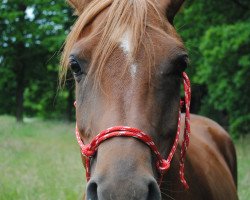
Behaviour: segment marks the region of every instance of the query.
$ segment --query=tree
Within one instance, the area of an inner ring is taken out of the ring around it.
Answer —
[[[250,94],[250,87],[248,86],[250,77],[250,54],[249,56],[250,48],[250,22],[243,22],[245,23],[240,23],[209,28],[206,32],[200,45],[200,49],[203,56],[203,65],[198,66],[197,79],[202,84],[207,84],[208,93],[206,103],[210,106],[212,106],[216,109],[227,113],[230,126],[230,131],[236,136],[240,134],[247,134],[250,130],[250,107],[248,94]]]
[[[215,1],[200,1],[188,0],[176,21],[177,28],[182,36],[190,54],[192,68],[188,69],[193,83],[193,89],[196,93],[192,96],[197,96],[197,91],[202,98],[195,98],[195,107],[198,112],[214,119],[220,123],[226,128],[230,130],[231,134],[238,136],[242,134],[250,133],[249,118],[250,109],[247,94],[249,94],[249,86],[248,88],[250,65],[249,61],[250,41],[250,11],[247,7],[247,0]]]
[[[0,83],[0,88],[5,92],[1,94],[0,103],[2,106],[0,109],[0,113],[15,114],[17,121],[23,121],[24,105],[28,114],[30,114],[44,111],[48,105],[52,105],[56,94],[57,82],[57,75],[59,59],[58,53],[63,43],[66,36],[71,14],[70,10],[63,0],[61,1],[37,0],[33,1],[29,0],[25,1],[13,0],[3,0],[1,6],[0,23],[0,27],[2,35],[0,39],[0,56],[0,74],[1,78]],[[44,106],[44,102],[49,103]],[[24,104],[25,97],[26,99]]]

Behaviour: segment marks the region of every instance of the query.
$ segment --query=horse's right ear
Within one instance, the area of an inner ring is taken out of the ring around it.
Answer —
[[[75,9],[75,13],[76,15],[80,15],[83,11],[84,9],[87,5],[88,4],[92,1],[90,0],[67,0],[67,1],[70,5],[71,7]]]
[[[170,23],[172,24],[175,16],[176,14],[177,13],[184,2],[186,0],[159,0],[160,7],[163,9]]]

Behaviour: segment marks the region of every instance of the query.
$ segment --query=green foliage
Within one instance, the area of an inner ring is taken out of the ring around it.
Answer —
[[[69,24],[73,22],[72,14],[70,9],[64,0],[58,1],[45,0],[25,1],[12,0],[14,1],[3,0],[0,6],[0,28],[1,32],[0,43],[0,77],[0,88],[2,92],[0,94],[0,114],[15,114],[18,109],[21,113],[24,106],[24,114],[28,116],[38,115],[44,117],[62,117],[66,115],[67,94],[57,95],[57,77],[59,65],[59,58],[60,50],[63,44],[69,28]],[[64,102],[62,106],[59,102]]]
[[[207,84],[208,93],[206,102],[211,106],[215,107],[218,110],[227,112],[229,116],[230,126],[231,131],[235,134],[247,134],[250,130],[250,120],[249,116],[250,106],[248,96],[247,94],[250,94],[250,88],[248,86],[250,75],[250,53],[249,55],[250,47],[250,22],[240,23],[230,25],[225,25],[211,28],[207,30],[201,42],[200,47],[203,57],[203,64],[198,66],[195,79],[202,84]]]
[[[196,85],[201,86],[206,89],[201,92],[203,97],[200,102],[194,102],[200,105],[199,113],[206,115],[216,120],[230,130],[231,134],[237,137],[241,134],[246,134],[250,133],[250,123],[249,119],[250,107],[248,96],[250,93],[249,81],[250,77],[250,12],[245,6],[247,5],[245,1],[241,1],[242,5],[235,4],[235,1],[188,1],[178,17],[176,22],[177,28],[182,36],[190,53],[191,63],[191,69],[189,69],[192,81]]]

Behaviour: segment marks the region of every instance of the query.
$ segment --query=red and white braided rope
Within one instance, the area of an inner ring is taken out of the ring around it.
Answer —
[[[176,136],[171,150],[167,158],[168,159],[163,159],[163,158],[158,150],[151,137],[144,133],[139,129],[123,126],[118,126],[109,128],[105,130],[100,133],[92,140],[90,144],[84,144],[80,136],[80,134],[76,124],[76,136],[78,143],[80,146],[82,155],[84,155],[86,159],[85,170],[86,168],[86,176],[88,182],[91,174],[90,171],[90,159],[94,156],[98,149],[98,146],[104,141],[113,137],[132,137],[137,139],[143,142],[148,146],[149,146],[152,151],[156,156],[157,160],[156,162],[156,166],[161,176],[160,179],[159,184],[161,183],[164,173],[169,169],[172,159],[177,148],[179,139],[181,122],[181,112],[179,108],[178,126]],[[180,172],[180,179],[185,188],[188,189],[188,185],[185,179],[184,174],[184,164],[187,148],[189,144],[190,124],[190,107],[191,93],[190,82],[188,76],[184,71],[183,75],[185,96],[185,105],[186,109],[185,122],[184,136],[181,148],[180,167],[179,174]]]

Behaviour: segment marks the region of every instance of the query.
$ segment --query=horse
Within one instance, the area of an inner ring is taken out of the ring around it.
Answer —
[[[206,200],[233,200],[238,199],[237,190],[237,168],[235,148],[229,134],[219,125],[211,119],[188,113],[190,93],[185,98],[186,114],[180,114],[181,85],[183,79],[187,85],[185,92],[189,91],[188,79],[184,71],[188,66],[188,54],[182,40],[174,28],[173,20],[185,0],[68,0],[78,17],[66,40],[61,62],[60,78],[62,85],[65,81],[67,71],[71,70],[75,80],[76,105],[76,135],[81,148],[83,164],[86,168],[87,181],[86,190],[86,199],[97,200],[157,200],[161,199]],[[191,134],[190,141],[188,136],[189,130]],[[168,156],[168,160],[161,158]]]

